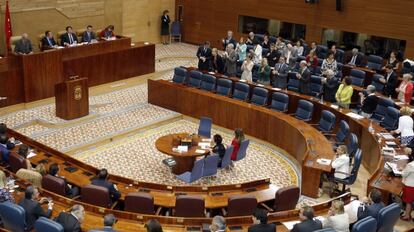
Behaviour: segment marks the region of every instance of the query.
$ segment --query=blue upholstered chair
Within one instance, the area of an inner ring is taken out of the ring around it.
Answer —
[[[317,45],[317,52],[318,50],[317,54],[318,58],[323,59],[325,59],[328,53],[328,47],[324,45]]]
[[[312,75],[310,79],[310,85],[311,95],[315,97],[320,97],[323,91],[323,86],[321,77],[313,75]]]
[[[26,218],[25,211],[20,205],[14,204],[10,202],[4,202],[0,204],[0,215],[3,225],[4,228],[10,231],[17,232],[22,232],[26,231]]]
[[[370,216],[368,216],[358,221],[354,224],[352,228],[352,232],[376,232],[377,226],[377,220]]]
[[[345,192],[347,184],[348,186],[351,185],[356,181],[356,180],[359,170],[360,165],[362,160],[362,153],[361,149],[358,149],[355,154],[354,159],[355,157],[354,162],[351,171],[345,179],[335,178],[334,177],[334,182],[337,183],[342,184],[342,187],[341,194]]]
[[[313,232],[337,232],[332,228],[325,228],[323,229],[316,230]]]
[[[200,86],[202,90],[210,91],[211,92],[215,90],[216,82],[216,77],[213,76],[208,74],[203,74],[202,77],[201,86]]]
[[[232,88],[232,81],[228,79],[221,78],[217,80],[216,93],[223,96],[230,96]]]
[[[337,57],[337,63],[341,63],[343,62],[344,54],[345,54],[344,50],[340,49],[336,49]]]
[[[287,112],[288,110],[289,101],[289,97],[287,94],[278,92],[273,92],[271,97],[271,101],[270,108],[277,111],[282,112]]]
[[[226,150],[221,162],[221,168],[225,168],[230,167],[228,166],[232,163],[231,159],[231,155],[233,151],[234,147],[232,146],[228,146]]]
[[[381,209],[378,214],[377,223],[377,232],[393,232],[394,225],[395,225],[399,218],[401,209],[400,205],[396,203],[393,203]]]
[[[200,160],[195,161],[193,168],[191,172],[188,172],[188,171],[176,176],[179,179],[187,183],[191,183],[201,178],[203,173],[204,161],[205,163],[204,159],[200,159]]]
[[[298,78],[296,76],[297,73],[295,72],[292,72],[288,73],[288,78],[287,89],[292,91],[299,92],[299,83],[300,83]]]
[[[235,83],[233,94],[233,98],[236,99],[244,101],[246,101],[249,95],[250,88],[248,84],[243,83],[239,82]]]
[[[410,63],[408,62],[403,62],[403,66],[401,72],[402,74],[406,74],[411,72],[411,68],[412,68]]]
[[[328,133],[331,132],[335,124],[336,120],[336,115],[331,112],[327,110],[323,110],[321,114],[321,117],[318,124],[318,129],[322,132]]]
[[[268,90],[263,88],[258,87],[254,87],[251,99],[251,103],[257,105],[263,106],[267,104],[268,94]]]
[[[375,55],[369,55],[367,58],[367,67],[376,71],[381,71],[383,64],[382,66],[383,60],[383,58],[379,56]]]
[[[318,76],[322,74],[321,67],[320,65],[319,65],[315,67],[312,72],[313,75],[318,75]]]
[[[358,149],[359,145],[358,144],[358,138],[356,134],[352,133],[351,133],[348,140],[347,146],[348,154],[350,155],[351,159],[355,154]]]
[[[389,131],[397,129],[398,125],[400,114],[399,110],[393,107],[387,107],[386,113],[385,116],[381,122],[380,125]]]
[[[170,38],[170,42],[171,44],[172,40],[178,39],[180,43],[181,41],[181,22],[179,21],[174,21],[173,23],[172,21],[171,28]]]
[[[241,160],[245,158],[247,153],[247,149],[249,145],[250,141],[247,139],[243,141],[242,141],[239,148],[235,162],[236,161],[237,161]]]
[[[371,118],[377,122],[382,121],[385,116],[386,112],[386,109],[391,106],[392,107],[394,107],[394,103],[393,100],[387,98],[381,97],[379,97],[378,100],[376,109],[375,109]]]
[[[40,217],[35,223],[34,226],[35,230],[41,232],[64,232],[64,229],[62,225],[54,221],[44,217]]]
[[[371,85],[375,86],[377,92],[382,92],[384,87],[384,84],[380,82],[380,79],[384,77],[383,76],[379,74],[374,74],[372,80]]]
[[[207,156],[204,160],[206,160],[205,161],[203,169],[203,177],[207,177],[216,175],[217,174],[217,170],[219,159],[219,155],[215,154]]]
[[[187,70],[184,68],[180,67],[176,67],[174,70],[174,72],[173,79],[172,79],[174,83],[178,83],[181,84],[185,83],[187,76]]]
[[[341,120],[339,124],[339,128],[336,134],[327,134],[328,137],[333,135],[335,136],[334,140],[335,146],[346,143],[345,142],[346,138],[348,138],[350,132],[350,128],[348,123],[346,121],[342,120]]]
[[[298,103],[297,109],[295,113],[295,117],[301,120],[305,121],[309,121],[312,119],[314,104],[306,100],[301,99]]]
[[[201,117],[200,119],[198,131],[198,135],[203,136],[209,138],[211,137],[212,119],[207,117]]]
[[[193,70],[191,71],[190,72],[190,77],[189,75],[188,85],[192,87],[199,88],[200,88],[201,83],[202,79],[202,73],[198,71],[194,70]]]
[[[349,76],[350,77],[352,81],[352,85],[357,85],[355,86],[363,87],[366,73],[364,71],[356,69],[352,69]]]

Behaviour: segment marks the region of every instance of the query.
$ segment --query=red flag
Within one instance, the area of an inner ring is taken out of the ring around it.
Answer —
[[[12,35],[11,21],[10,14],[9,6],[9,2],[10,1],[6,0],[5,18],[5,28],[6,44],[7,50],[10,50],[11,48],[10,39]]]

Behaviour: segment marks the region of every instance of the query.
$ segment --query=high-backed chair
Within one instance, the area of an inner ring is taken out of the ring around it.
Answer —
[[[249,145],[250,141],[251,140],[246,139],[245,140],[241,142],[239,149],[237,153],[237,156],[235,161],[239,161],[245,158],[247,153],[247,149]]]
[[[377,232],[391,232],[395,231],[393,229],[395,225],[399,218],[401,209],[400,205],[396,203],[393,203],[381,209],[378,214],[377,223]]]
[[[49,191],[53,192],[62,196],[65,196],[66,194],[65,190],[66,186],[65,181],[61,178],[60,178],[47,174],[42,179],[42,188],[43,188]]]
[[[206,177],[213,176],[217,174],[217,171],[219,159],[219,155],[215,154],[207,156],[204,160],[206,160],[205,161],[203,169],[203,175],[201,176]]]
[[[344,179],[336,178],[334,178],[334,182],[342,184],[342,187],[341,194],[345,192],[347,184],[348,186],[351,185],[355,182],[355,181],[357,177],[359,170],[360,165],[362,160],[362,153],[361,149],[358,149],[355,154],[354,158],[354,162],[350,173],[345,175],[347,175],[349,176]]]
[[[323,110],[321,113],[321,116],[318,125],[318,129],[322,132],[327,133],[331,132],[335,124],[336,120],[336,115],[331,112],[327,110]]]
[[[83,186],[81,189],[81,201],[88,204],[99,206],[99,207],[112,208],[112,203],[110,198],[110,194],[108,189],[100,186],[93,185],[89,185]]]
[[[328,49],[329,50],[327,46],[323,45],[317,45],[317,52],[318,50],[317,54],[318,58],[325,59],[328,53]]]
[[[176,67],[174,70],[174,72],[173,79],[172,79],[174,83],[184,84],[186,82],[187,74],[187,70],[184,68],[180,67]]]
[[[239,100],[246,101],[249,95],[250,88],[248,84],[243,83],[239,82],[236,82],[234,88],[233,95],[233,99],[237,99]]]
[[[200,88],[201,83],[202,79],[202,73],[198,71],[194,70],[190,71],[190,73],[188,83],[189,86],[197,88]]]
[[[41,217],[35,222],[34,227],[37,232],[64,232],[64,229],[62,225],[54,221],[44,217]]]
[[[194,162],[194,165],[191,172],[188,171],[176,176],[179,179],[187,183],[191,183],[201,178],[203,173],[204,161],[204,159],[201,159]]]
[[[21,36],[12,36],[10,37],[11,51],[14,51],[17,41],[18,41],[23,37]]]
[[[68,33],[65,31],[61,31],[57,32],[57,41],[55,41],[59,44],[57,45],[63,46],[61,42],[61,38],[63,34]]]
[[[352,133],[351,133],[348,140],[347,146],[348,154],[350,155],[351,159],[355,154],[358,149],[359,145],[358,144],[358,138],[356,134]]]
[[[25,232],[26,230],[26,216],[25,211],[21,206],[7,201],[7,202],[0,203],[0,215],[3,225],[4,229],[15,232]]]
[[[343,62],[344,54],[345,54],[344,50],[340,49],[336,49],[337,56],[336,54],[337,60],[336,58],[337,62],[337,63],[341,63]]]
[[[217,80],[216,93],[223,96],[230,96],[232,88],[232,81],[228,79],[220,78]]]
[[[377,221],[373,217],[369,216],[358,221],[354,224],[352,228],[352,232],[376,232],[377,228]]]
[[[289,187],[285,187],[278,189],[275,195],[275,198],[273,206],[273,210],[277,212],[280,211],[290,210],[295,209],[296,206],[298,202],[300,194],[300,190],[299,187],[295,186],[287,186]]]
[[[198,135],[203,136],[209,138],[211,137],[212,119],[207,117],[201,117],[200,119],[198,131]]]
[[[297,73],[295,72],[292,72],[288,73],[288,78],[287,89],[292,91],[299,92],[299,87],[300,83],[298,78],[296,76]]]
[[[315,97],[320,97],[323,92],[323,89],[322,78],[318,76],[312,75],[311,76],[310,81],[310,85],[311,95]]]
[[[385,78],[382,75],[378,74],[374,74],[372,80],[371,85],[375,86],[376,91],[378,92],[382,92],[384,88],[385,85],[382,83],[380,81],[381,78]]]
[[[263,106],[267,104],[268,94],[268,90],[263,88],[258,87],[254,87],[251,99],[251,103],[257,105]]]
[[[351,78],[352,82],[352,84],[361,87],[363,87],[366,73],[364,71],[357,69],[352,69],[349,76]]]
[[[124,203],[125,207],[124,210],[130,212],[153,215],[155,212],[154,199],[152,195],[148,193],[136,192],[130,192],[132,193],[128,193],[125,197]]]
[[[181,29],[181,22],[179,21],[174,21],[173,23],[172,21],[171,28],[170,39],[170,43],[176,40],[177,38],[180,43],[181,41],[181,36],[182,38]]]
[[[339,145],[344,144],[346,139],[347,138],[348,138],[350,132],[350,128],[348,123],[346,121],[342,120],[341,120],[339,124],[339,128],[336,134],[324,134],[329,137],[333,135],[334,136],[334,142],[336,146]]]
[[[221,168],[226,168],[232,163],[231,159],[231,155],[233,151],[234,147],[232,146],[230,146],[226,148],[225,154],[222,159],[221,162]]]
[[[289,101],[289,97],[287,94],[278,92],[273,92],[271,97],[271,101],[270,108],[271,109],[281,112],[287,112],[288,110]]]
[[[14,152],[11,152],[9,156],[9,162],[11,171],[15,173],[21,168],[26,169],[27,167],[26,163],[25,158],[18,154]]]
[[[386,112],[386,109],[391,106],[392,107],[394,107],[394,103],[393,100],[387,98],[381,97],[379,97],[378,100],[376,109],[375,109],[371,118],[377,121],[382,121],[385,116]]]
[[[393,107],[387,107],[386,113],[385,116],[381,122],[380,125],[389,131],[397,129],[400,115],[400,111]]]
[[[314,104],[306,100],[301,99],[298,103],[297,109],[295,113],[295,117],[301,120],[305,121],[309,121],[312,119]]]
[[[85,29],[77,29],[75,33],[76,33],[77,37],[80,38],[80,42],[81,41],[83,33],[85,32]]]
[[[202,75],[201,88],[203,90],[209,91],[211,92],[215,90],[216,82],[216,77],[213,76],[208,74],[204,74]]]
[[[176,199],[175,209],[175,213],[174,216],[179,217],[205,217],[205,203],[204,199],[200,196],[179,195]]]
[[[227,213],[226,216],[231,217],[252,215],[254,210],[257,208],[257,199],[253,196],[249,196],[242,195],[238,196],[230,196],[228,199]]]
[[[383,64],[383,58],[379,56],[375,55],[369,55],[367,58],[367,67],[376,71],[381,71]]]
[[[23,179],[29,182],[35,186],[37,187],[41,187],[42,179],[42,175],[38,172],[34,170],[24,169],[26,168],[21,168],[16,172],[16,176],[21,179]]]

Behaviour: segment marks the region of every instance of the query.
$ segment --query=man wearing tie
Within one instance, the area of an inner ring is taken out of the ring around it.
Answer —
[[[285,58],[282,56],[280,56],[278,63],[277,62],[272,72],[274,76],[273,79],[273,86],[277,88],[285,89],[287,86],[287,72],[289,71],[289,67],[285,62]]]
[[[75,33],[73,33],[73,30],[71,26],[67,26],[66,29],[66,33],[61,36],[61,46],[69,46],[73,44],[75,44],[79,41],[77,41],[77,37]]]
[[[349,61],[347,62],[349,65],[356,66],[361,66],[362,64],[362,58],[360,54],[359,55],[358,50],[357,48],[353,48],[352,51],[352,56],[351,56]]]
[[[386,72],[384,78],[380,78],[379,81],[384,84],[383,92],[385,96],[394,96],[396,87],[397,87],[398,81],[397,74],[394,72],[393,67],[393,66],[389,64],[385,66],[385,70]]]
[[[92,26],[90,25],[88,25],[85,32],[83,33],[82,38],[82,42],[90,43],[94,40],[96,40],[96,36],[94,32],[92,30]]]
[[[210,61],[212,56],[212,52],[210,48],[210,42],[205,40],[204,45],[199,47],[196,55],[198,58],[199,59],[198,64],[198,69],[202,71],[208,71],[210,65]]]
[[[292,46],[293,45],[289,43],[289,45],[288,43],[284,52],[284,57],[286,58],[286,62],[289,66],[294,67],[296,63],[298,53],[296,48]]]
[[[299,73],[296,74],[296,76],[299,80],[299,91],[301,94],[305,94],[309,95],[310,93],[310,78],[311,74],[307,67],[307,64],[305,60],[302,60],[300,63],[300,69]]]
[[[53,37],[53,35],[51,31],[47,31],[45,32],[45,36],[42,40],[42,51],[45,50],[52,49],[56,47],[57,45]]]

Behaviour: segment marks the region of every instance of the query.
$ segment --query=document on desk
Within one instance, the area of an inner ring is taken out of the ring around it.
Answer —
[[[203,154],[207,151],[200,149],[196,149],[195,153],[196,152],[198,154]]]
[[[396,146],[397,144],[395,142],[391,141],[387,141],[385,142],[387,146]]]
[[[210,143],[204,142],[199,142],[198,145],[201,149],[208,149],[210,147]]]
[[[300,221],[290,221],[286,222],[282,222],[282,223],[289,231],[292,230],[295,224],[300,223]]]
[[[378,133],[386,140],[391,140],[396,139],[389,133]]]
[[[331,160],[329,159],[319,158],[321,159],[317,159],[317,163],[318,163],[322,165],[330,165],[331,164]]]
[[[278,91],[282,90],[279,88],[272,88],[272,90]]]
[[[179,152],[187,152],[188,150],[188,146],[178,146],[177,148]]]
[[[339,106],[334,104],[331,104],[330,107],[337,110],[338,108],[339,110]]]
[[[211,138],[204,138],[203,137],[202,142],[209,142],[210,143],[211,142]]]
[[[363,119],[364,117],[353,112],[350,112],[346,114],[348,116],[354,119],[360,120],[358,119]]]
[[[402,173],[402,171],[398,170],[397,165],[396,163],[386,162],[384,166],[386,167],[384,168],[389,168],[393,170],[391,171],[395,174],[393,175],[401,175]]]
[[[27,156],[28,160],[29,159],[37,155],[37,154],[32,151],[33,152],[30,152]]]

